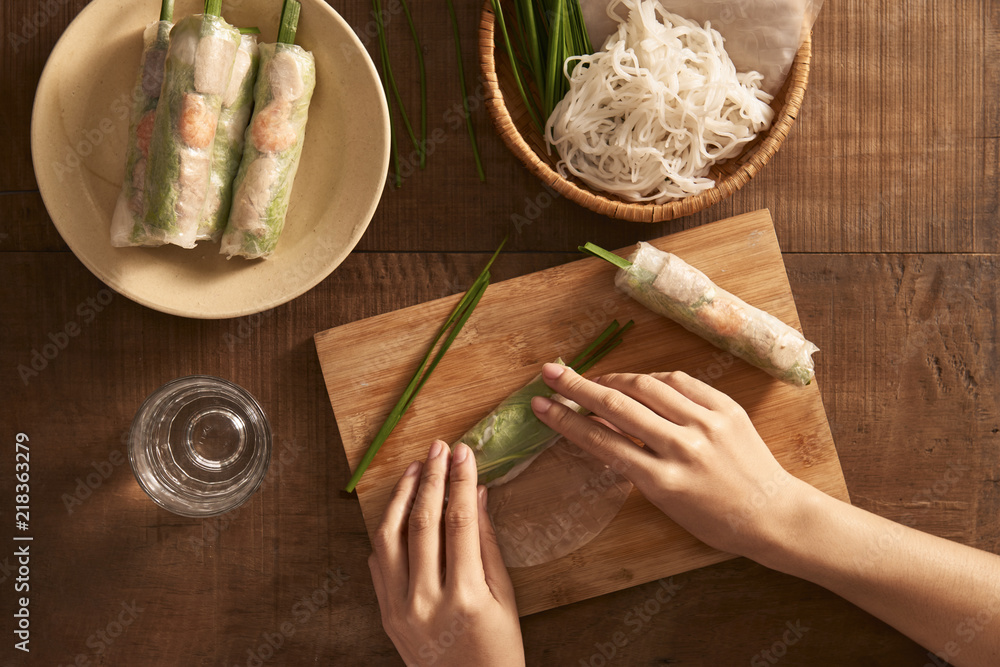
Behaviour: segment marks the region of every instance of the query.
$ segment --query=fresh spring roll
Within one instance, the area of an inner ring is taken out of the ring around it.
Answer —
[[[491,487],[508,482],[522,472],[539,455],[561,436],[536,418],[531,407],[532,397],[541,396],[560,401],[579,412],[580,406],[557,395],[545,383],[540,374],[529,383],[509,396],[459,439],[473,450],[477,463],[478,483]],[[557,359],[555,363],[563,364],[562,359]]]
[[[259,55],[257,40],[255,34],[241,34],[241,42],[237,51],[230,80],[223,97],[213,150],[211,182],[196,239],[218,241],[224,231],[231,204],[233,180],[239,167],[244,147],[245,132],[248,125],[254,101],[253,94]]]
[[[172,4],[164,3],[161,20],[148,24],[143,33],[143,48],[138,76],[133,88],[124,178],[111,223],[111,243],[115,248],[142,244],[142,239],[133,236],[133,232],[142,229],[145,198],[145,175],[156,109],[164,74],[164,66],[172,23],[170,19]]]
[[[714,284],[707,276],[675,255],[658,249],[642,241],[630,258],[631,266],[619,270],[614,281],[618,288],[651,310],[675,321],[690,331],[777,378],[794,385],[807,386],[814,378],[814,364],[811,355],[819,349],[799,332],[768,313],[750,305]]]
[[[239,31],[219,16],[221,0],[207,0],[205,14],[186,17],[174,26],[166,59],[164,80],[153,129],[150,162],[146,177],[147,205],[143,226],[132,233],[135,238],[141,238],[148,245],[174,244],[188,248],[194,247],[202,213],[209,189],[215,137],[224,95],[227,89],[240,39]]]
[[[255,89],[254,113],[248,129],[245,148],[234,186],[232,204],[220,251],[230,258],[237,255],[247,258],[265,258],[273,252],[283,227],[304,140],[309,105],[316,82],[315,62],[311,53],[294,44],[294,28],[288,40],[285,28],[289,7],[297,8],[297,3],[286,2],[278,43],[260,45],[260,64]]]

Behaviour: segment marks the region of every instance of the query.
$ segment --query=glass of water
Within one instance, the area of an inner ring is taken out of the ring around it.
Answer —
[[[129,435],[129,459],[140,486],[160,506],[179,515],[197,517],[218,515],[237,507],[250,497],[261,484],[268,468],[271,450],[271,431],[266,415],[253,397],[239,386],[220,378],[209,376],[188,376],[168,382],[147,398],[134,418]]]

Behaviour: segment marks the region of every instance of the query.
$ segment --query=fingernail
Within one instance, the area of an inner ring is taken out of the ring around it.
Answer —
[[[443,445],[442,441],[436,439],[432,444],[428,456],[428,460],[433,459],[437,457],[442,453]]]
[[[543,396],[536,396],[531,400],[531,405],[536,414],[545,414],[552,405],[553,401]]]
[[[478,486],[478,495],[481,506],[485,509],[487,506],[487,491],[485,486]]]
[[[415,476],[418,472],[420,468],[420,461],[413,461],[406,469],[403,475],[404,477]]]
[[[453,463],[458,464],[463,462],[467,459],[469,451],[469,447],[463,443],[459,443],[453,450]]]
[[[546,379],[554,380],[561,376],[565,370],[566,367],[560,364],[552,363],[547,363],[543,365],[542,376]]]

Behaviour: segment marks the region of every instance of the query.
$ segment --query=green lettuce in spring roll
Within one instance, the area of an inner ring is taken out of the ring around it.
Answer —
[[[153,129],[150,162],[146,177],[147,205],[143,224],[133,231],[133,239],[148,245],[175,244],[186,248],[194,247],[202,213],[210,185],[214,143],[224,94],[227,89],[240,40],[240,32],[221,18],[221,0],[206,0],[205,14],[186,17],[174,26],[166,61],[164,80]]]
[[[303,144],[310,102],[316,82],[316,66],[311,53],[294,44],[300,4],[292,0],[285,0],[278,43],[260,45],[260,65],[254,93],[254,111],[247,133],[245,149],[233,188],[233,199],[220,251],[230,257],[237,255],[247,258],[265,258],[272,253],[283,228]]]
[[[161,7],[160,20],[149,24],[143,32],[143,47],[138,76],[133,88],[124,178],[111,223],[111,244],[117,248],[139,244],[133,238],[133,230],[141,230],[145,203],[145,179],[151,136],[164,73],[164,66],[169,43],[169,36],[172,26],[173,0],[164,0]]]
[[[581,411],[580,406],[554,393],[539,375],[529,383],[509,396],[461,437],[457,442],[464,442],[473,450],[477,463],[478,483],[492,487],[512,480],[561,436],[536,418],[530,405],[533,397],[542,396],[560,401],[575,410]],[[615,320],[588,348],[569,364],[578,373],[584,373],[621,343],[623,335],[632,325],[631,321],[622,327]],[[557,359],[555,363],[563,364],[562,359]]]
[[[197,236],[198,240],[218,241],[224,231],[231,204],[233,181],[240,164],[244,148],[245,132],[248,125],[254,101],[253,92],[259,57],[256,30],[241,30],[241,43],[237,51],[230,80],[223,97],[213,150],[210,187],[202,214]]]

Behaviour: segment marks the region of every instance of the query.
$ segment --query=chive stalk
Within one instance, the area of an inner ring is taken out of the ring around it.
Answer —
[[[296,0],[284,0],[277,40],[278,43],[289,44],[294,44],[297,30],[301,7],[300,3]]]
[[[466,126],[469,136],[477,171],[481,182],[487,181],[485,175],[479,152],[477,139],[471,117],[471,113],[465,79],[458,21],[452,0],[446,0],[447,5],[451,20],[453,30],[459,74],[459,79]]]
[[[240,28],[239,31],[241,35],[260,35],[260,29],[255,26],[250,27]]]
[[[448,316],[436,335],[413,376],[362,458],[344,490],[352,493],[381,446],[385,442],[445,354],[468,320],[489,284],[491,276],[489,270],[506,242],[506,237],[494,253],[472,285]],[[445,340],[437,347],[443,336]]]
[[[526,91],[526,87],[522,79],[517,55],[512,47],[499,0],[491,0],[492,5],[498,27],[506,49],[517,88],[532,121],[540,133],[544,131],[543,126],[535,112],[533,100]]]
[[[418,141],[414,132],[397,86],[389,58],[388,47],[384,23],[382,19],[382,10],[380,0],[372,0],[375,17],[376,29],[385,81],[392,93],[395,100],[405,128],[419,156],[423,157],[424,146]],[[397,179],[400,185],[401,181]]]
[[[172,21],[173,12],[174,6],[174,0],[163,0],[161,4],[161,10],[159,18],[160,21]]]
[[[417,148],[420,168],[424,168],[426,160],[427,132],[427,96],[426,71],[421,46],[411,14],[406,0],[400,0],[416,50],[419,75],[421,114],[421,139]]]
[[[592,243],[588,242],[585,245],[577,247],[580,251],[602,259],[612,264],[621,269],[626,270],[632,266],[632,263],[625,259]]]
[[[222,4],[222,0],[206,0],[204,8],[204,14],[214,16],[221,16]]]

